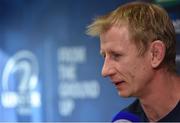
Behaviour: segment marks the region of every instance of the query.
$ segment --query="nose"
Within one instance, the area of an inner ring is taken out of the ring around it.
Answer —
[[[103,77],[107,77],[113,75],[115,71],[113,67],[113,65],[109,59],[105,58],[104,63],[102,69],[102,73],[101,73]]]

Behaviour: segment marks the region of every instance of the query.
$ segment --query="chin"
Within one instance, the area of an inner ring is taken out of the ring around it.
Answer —
[[[126,98],[131,97],[132,97],[130,93],[124,92],[122,92],[118,91],[119,96]]]

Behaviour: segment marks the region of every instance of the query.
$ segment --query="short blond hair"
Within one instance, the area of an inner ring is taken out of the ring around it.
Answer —
[[[146,51],[149,43],[154,41],[155,40],[160,40],[165,44],[166,48],[166,52],[165,57],[162,63],[163,64],[165,64],[170,71],[176,71],[176,65],[175,61],[176,55],[176,41],[175,30],[171,20],[165,10],[157,5],[149,3],[139,2],[131,2],[133,3],[128,3],[121,6],[106,15],[98,17],[93,21],[93,23],[88,26],[87,27],[87,34],[93,36],[98,36],[103,33],[110,29],[113,26],[117,26],[122,24],[127,24],[131,37],[138,48],[142,56]]]

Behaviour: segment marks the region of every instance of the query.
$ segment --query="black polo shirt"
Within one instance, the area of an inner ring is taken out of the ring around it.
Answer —
[[[140,104],[139,100],[135,100],[133,103],[123,110],[121,111],[129,112],[136,115],[140,118],[141,122],[149,122],[148,119],[145,114]],[[180,101],[179,101],[175,108],[164,117],[157,122],[180,122]]]

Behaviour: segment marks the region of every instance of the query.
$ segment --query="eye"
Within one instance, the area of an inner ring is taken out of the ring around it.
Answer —
[[[122,55],[117,53],[112,53],[112,57],[114,60],[118,60]]]

